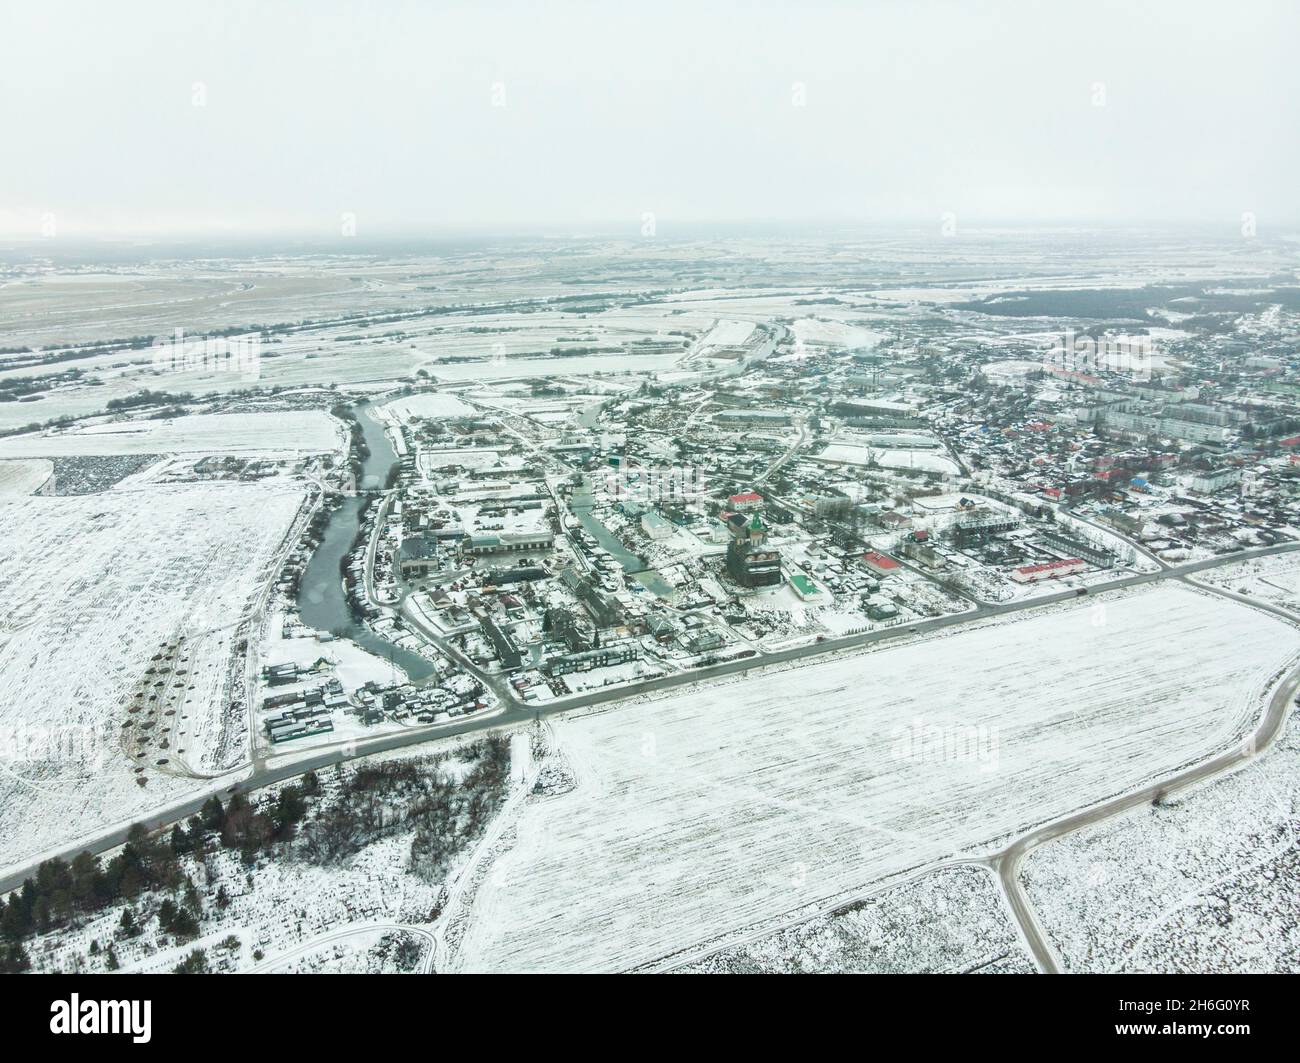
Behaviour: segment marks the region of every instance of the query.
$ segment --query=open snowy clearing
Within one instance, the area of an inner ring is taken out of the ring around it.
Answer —
[[[145,813],[204,785],[196,776],[221,774],[243,761],[247,726],[241,641],[252,634],[241,622],[276,570],[276,555],[303,500],[300,490],[260,485],[210,484],[116,491],[95,495],[0,500],[0,582],[8,603],[0,628],[0,839],[0,867]]]
[[[1255,721],[1265,685],[1297,652],[1296,632],[1275,618],[1183,587],[1162,587],[902,646],[717,684],[557,723],[557,734],[579,783],[573,793],[528,803],[517,825],[515,846],[499,855],[483,883],[456,967],[469,970],[611,970],[640,966],[703,941],[975,849],[1171,772],[1229,744]]]
[[[61,456],[168,453],[219,453],[237,451],[295,451],[318,453],[340,450],[343,445],[342,427],[327,414],[319,411],[283,411],[274,413],[200,414],[165,420],[108,421],[69,431],[14,436],[0,439],[0,457]]]

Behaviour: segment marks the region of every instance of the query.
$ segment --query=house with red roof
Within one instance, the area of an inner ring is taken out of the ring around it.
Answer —
[[[1077,557],[1028,565],[1017,568],[1010,575],[1015,582],[1026,583],[1037,582],[1044,579],[1057,578],[1083,571],[1086,567],[1085,562]]]
[[[882,553],[875,551],[868,551],[862,555],[863,562],[870,570],[881,576],[886,576],[894,573],[902,567],[898,561]]]

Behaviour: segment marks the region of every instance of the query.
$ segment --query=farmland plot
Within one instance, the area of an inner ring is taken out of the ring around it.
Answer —
[[[0,440],[0,457],[111,455],[115,454],[212,453],[279,450],[318,453],[335,451],[343,448],[342,428],[328,414],[318,411],[281,411],[272,413],[200,414],[164,420],[108,421],[69,431],[13,436]]]
[[[500,854],[478,893],[468,933],[451,966],[469,970],[627,969],[816,902],[825,903],[901,873],[970,852],[1166,773],[1232,743],[1257,719],[1264,686],[1297,652],[1295,629],[1265,614],[1181,587],[1162,587],[902,646],[717,684],[558,723],[556,730],[579,784],[568,794],[529,802],[519,818],[515,846]]]
[[[197,775],[219,775],[242,762],[246,735],[243,640],[251,633],[242,623],[257,592],[274,576],[276,553],[303,499],[301,491],[264,485],[209,484],[114,491],[96,496],[0,499],[0,582],[7,602],[0,629],[0,866],[151,810],[198,787]]]

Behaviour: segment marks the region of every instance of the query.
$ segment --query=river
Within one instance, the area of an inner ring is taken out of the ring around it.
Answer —
[[[575,490],[570,502],[570,508],[584,528],[596,539],[600,546],[607,550],[626,572],[661,599],[670,600],[675,596],[675,589],[655,570],[648,567],[643,559],[629,550],[621,540],[593,515],[592,508],[594,504],[589,481],[584,479],[583,484]]]
[[[302,622],[307,626],[345,637],[378,657],[390,660],[416,682],[434,673],[434,667],[427,659],[378,635],[353,617],[346,595],[340,565],[353,546],[368,498],[361,496],[346,498],[330,515],[322,541],[311,557],[300,582],[297,602]],[[369,452],[362,465],[361,489],[382,489],[392,468],[398,464],[398,458],[382,426],[369,415],[369,402],[352,407],[363,433]]]

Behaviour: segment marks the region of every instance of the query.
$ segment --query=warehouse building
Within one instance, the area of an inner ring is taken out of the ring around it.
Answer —
[[[468,537],[462,542],[461,551],[472,556],[480,556],[499,553],[538,551],[550,550],[554,543],[553,533],[548,530],[517,533],[503,533],[496,535],[477,535]]]
[[[423,537],[408,537],[401,542],[398,553],[399,569],[404,580],[423,578],[436,568],[437,545]]]

